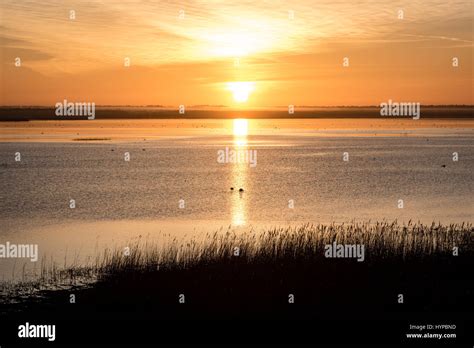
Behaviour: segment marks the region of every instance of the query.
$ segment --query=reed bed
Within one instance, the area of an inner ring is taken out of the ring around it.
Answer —
[[[181,270],[212,265],[226,264],[237,260],[242,263],[251,264],[273,263],[280,261],[290,262],[294,261],[310,263],[322,262],[324,258],[324,246],[335,242],[339,244],[364,244],[367,262],[376,263],[387,259],[394,260],[421,259],[441,255],[452,255],[453,247],[458,247],[461,253],[474,252],[474,230],[472,224],[468,223],[445,225],[433,223],[429,225],[409,222],[405,224],[385,222],[372,222],[332,224],[306,224],[295,227],[275,228],[262,232],[249,231],[244,233],[237,233],[230,230],[209,234],[202,240],[179,241],[175,239],[162,246],[139,241],[130,246],[129,252],[126,256],[123,249],[105,250],[86,266],[59,267],[54,263],[42,259],[40,276],[37,280],[15,284],[3,282],[1,288],[1,294],[9,296],[13,293],[27,294],[32,291],[45,289],[53,287],[82,286],[122,274],[176,270]]]
[[[105,252],[96,269],[102,274],[113,273],[123,270],[151,270],[171,268],[186,268],[202,263],[213,263],[235,258],[235,247],[239,252],[238,257],[251,262],[262,260],[276,260],[285,258],[304,259],[312,259],[324,257],[324,246],[335,242],[339,244],[363,244],[368,256],[373,260],[396,257],[404,258],[411,257],[421,258],[439,254],[452,253],[455,246],[461,250],[473,246],[473,226],[467,223],[446,225],[436,224],[426,225],[410,222],[404,226],[394,222],[360,223],[319,225],[307,224],[292,228],[275,228],[262,233],[248,232],[240,234],[229,231],[223,234],[215,233],[209,236],[201,243],[194,240],[181,245],[175,241],[162,250],[137,243],[131,248],[129,256],[124,257],[122,249],[111,252]]]

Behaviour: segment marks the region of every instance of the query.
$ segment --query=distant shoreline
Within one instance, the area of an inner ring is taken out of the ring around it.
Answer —
[[[198,106],[186,108],[185,113],[180,115],[178,108],[155,106],[97,106],[95,119],[228,119],[237,118],[260,119],[346,119],[372,118],[383,119],[387,118],[404,119],[408,117],[385,117],[380,115],[380,108],[375,106],[371,107],[313,107],[295,106],[295,114],[289,114],[286,107],[262,109],[264,108],[248,109],[229,108],[221,106],[215,107]],[[60,120],[74,120],[87,119],[87,117],[78,117],[56,116],[54,107],[5,106],[1,106],[0,111],[0,121]],[[421,106],[421,118],[438,119],[474,119],[474,106]]]

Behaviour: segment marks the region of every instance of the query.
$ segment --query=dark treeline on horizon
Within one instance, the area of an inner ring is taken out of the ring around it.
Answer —
[[[322,107],[310,109],[305,107],[299,110],[296,105],[294,114],[289,114],[286,109],[252,110],[227,109],[223,107],[219,109],[199,109],[191,108],[186,110],[184,114],[180,114],[178,109],[165,108],[148,106],[139,107],[117,106],[97,106],[95,119],[230,119],[235,118],[266,119],[279,118],[283,119],[326,118],[407,118],[406,116],[380,116],[380,107]],[[5,107],[0,107],[0,121],[58,120],[74,120],[87,119],[87,116],[56,116],[54,107]],[[421,118],[440,119],[474,118],[474,106],[421,106]]]

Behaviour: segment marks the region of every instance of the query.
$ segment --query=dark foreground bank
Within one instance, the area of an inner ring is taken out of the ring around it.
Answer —
[[[262,342],[373,342],[397,343],[415,340],[417,344],[449,344],[468,342],[472,337],[472,322],[474,286],[472,271],[474,256],[474,238],[472,225],[430,226],[411,224],[404,226],[395,223],[304,226],[294,229],[270,231],[260,236],[228,234],[224,236],[214,235],[204,246],[193,243],[183,246],[170,246],[166,252],[146,251],[137,246],[126,257],[120,252],[109,255],[93,270],[100,279],[90,288],[72,286],[68,289],[38,292],[35,296],[17,297],[12,293],[3,301],[1,318],[6,342],[15,342],[19,322],[57,323],[63,334],[59,339],[69,342],[71,335],[80,341],[88,342],[89,333],[96,332],[104,342],[125,342],[132,333],[137,340],[171,342],[207,342],[225,340],[229,342],[244,340],[252,335]],[[328,246],[364,246],[364,257],[328,257]],[[456,334],[455,338],[413,338],[406,335],[421,333]],[[72,285],[79,270],[68,270]],[[183,331],[182,335],[171,334],[177,328]],[[433,325],[430,332],[426,325]]]

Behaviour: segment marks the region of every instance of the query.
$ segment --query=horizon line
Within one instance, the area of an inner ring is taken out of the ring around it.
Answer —
[[[280,106],[243,107],[226,105],[194,105],[186,106],[186,104],[180,104],[185,106],[186,109],[190,109],[199,110],[199,108],[206,109],[210,108],[219,109],[223,109],[245,111],[260,110],[283,109],[287,109],[290,105]],[[93,104],[99,108],[157,108],[165,110],[175,110],[179,109],[180,105],[165,105],[157,104],[135,105],[127,104],[123,105],[119,104],[115,105],[105,104]],[[379,108],[381,105],[292,105],[296,108],[312,109],[323,108]],[[26,108],[51,109],[55,109],[54,105],[0,105],[0,108],[6,109],[9,108]],[[420,104],[421,107],[474,107],[474,104]],[[73,103],[90,103],[92,102],[80,101],[70,101]],[[393,103],[414,103],[404,101],[402,102],[393,101]]]

